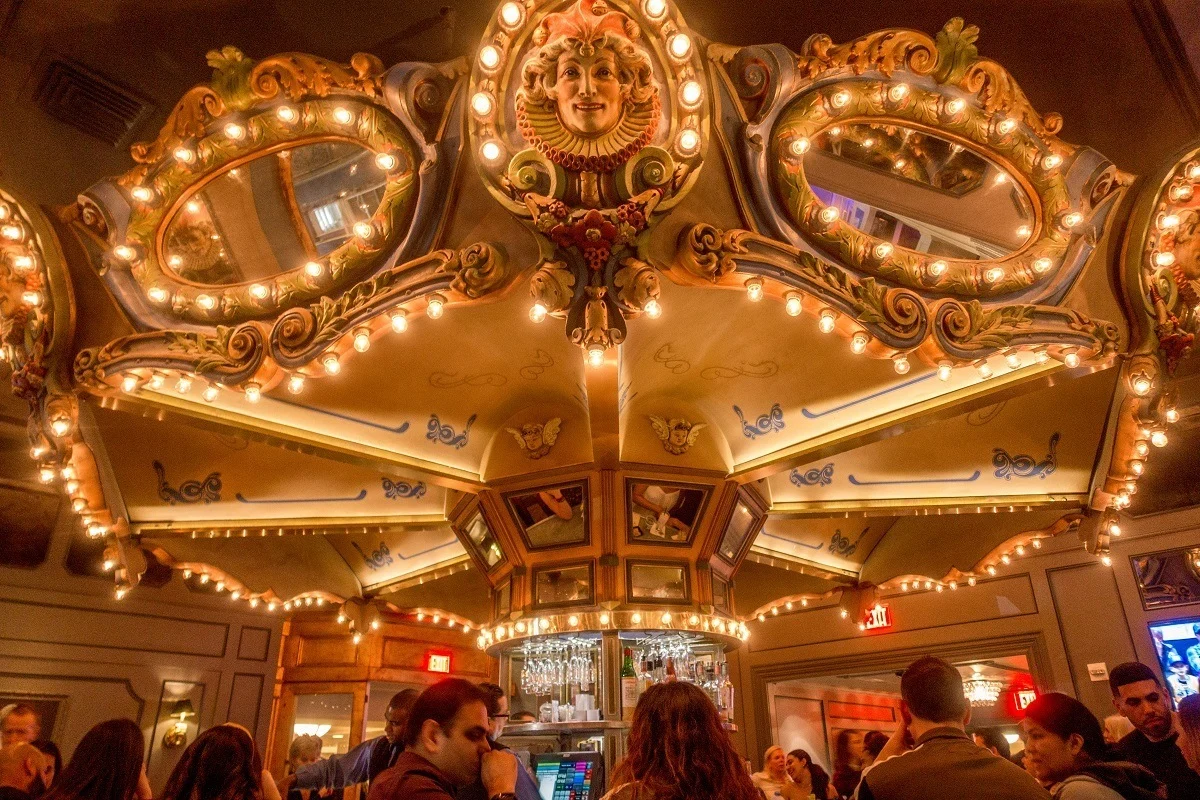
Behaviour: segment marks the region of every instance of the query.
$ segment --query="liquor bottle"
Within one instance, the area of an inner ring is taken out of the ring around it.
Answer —
[[[647,659],[643,659],[640,664],[638,679],[638,690],[639,696],[645,692],[654,682],[651,662]]]
[[[665,681],[669,682],[673,682],[677,681],[677,675],[675,669],[673,658],[668,657],[666,661],[665,674]]]
[[[632,649],[625,648],[620,677],[621,686],[622,720],[628,722],[632,720],[639,695],[638,688],[638,679],[633,666]]]
[[[726,661],[721,664],[721,670],[720,687],[719,691],[723,708],[720,712],[724,721],[731,723],[734,721],[734,687],[729,677],[728,665]]]

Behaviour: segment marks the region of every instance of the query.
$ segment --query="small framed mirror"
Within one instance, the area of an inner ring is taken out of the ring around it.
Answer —
[[[486,567],[489,571],[505,559],[499,544],[480,510],[476,509],[464,528],[464,533],[475,555]]]
[[[631,603],[646,602],[677,604],[691,604],[690,570],[686,562],[639,560],[628,560],[626,564],[627,572],[627,601]]]
[[[588,544],[590,540],[588,509],[588,481],[580,481],[505,494],[505,500],[529,549],[533,551]]]
[[[632,480],[626,482],[626,500],[629,511],[629,525],[626,538],[629,543],[658,544],[688,546],[692,543],[710,491],[708,487],[679,484]]]
[[[744,551],[750,544],[751,535],[756,532],[763,520],[763,515],[754,509],[744,496],[739,496],[730,519],[726,525],[717,550],[718,556],[732,566],[737,566]]]
[[[579,605],[589,605],[594,603],[593,565],[590,561],[586,563],[542,566],[533,570],[534,608],[549,608]]]
[[[728,581],[716,573],[712,573],[711,577],[712,581],[712,590],[713,604],[716,609],[726,611],[730,611],[730,600],[729,595],[730,585]]]

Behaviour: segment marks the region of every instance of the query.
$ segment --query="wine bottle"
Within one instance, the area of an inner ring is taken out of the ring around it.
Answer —
[[[625,648],[621,670],[620,680],[621,684],[622,720],[627,722],[632,721],[633,715],[639,696],[637,675],[634,668],[631,648]]]

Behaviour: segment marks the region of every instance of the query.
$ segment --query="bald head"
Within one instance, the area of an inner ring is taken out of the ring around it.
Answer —
[[[44,787],[40,785],[42,772],[44,765],[44,756],[37,748],[27,743],[18,743],[0,749],[0,787],[10,787],[33,794],[40,794]]]

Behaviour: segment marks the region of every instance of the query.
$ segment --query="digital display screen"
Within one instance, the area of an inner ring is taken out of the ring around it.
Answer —
[[[1200,617],[1153,624],[1149,626],[1152,638],[1165,680],[1165,684],[1172,698],[1173,707],[1177,708],[1180,700],[1187,696],[1200,693]]]
[[[601,786],[598,763],[600,757],[599,753],[564,753],[536,755],[535,774],[541,800],[598,800],[601,793]]]

